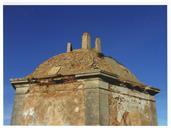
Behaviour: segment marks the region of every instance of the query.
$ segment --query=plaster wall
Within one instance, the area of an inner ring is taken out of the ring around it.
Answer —
[[[16,86],[16,93],[12,119],[12,124],[15,125],[157,125],[157,122],[154,96],[137,91],[133,89],[130,89],[106,82],[99,78],[89,78],[85,79],[82,79],[70,82],[59,83],[53,84],[30,84],[20,85]]]

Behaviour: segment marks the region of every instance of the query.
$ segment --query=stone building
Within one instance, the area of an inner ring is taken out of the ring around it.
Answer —
[[[16,91],[11,124],[14,125],[157,125],[157,121],[155,99],[154,95],[159,93],[159,89],[143,84],[124,66],[114,59],[103,54],[101,50],[101,45],[100,38],[96,38],[95,43],[95,48],[91,48],[90,37],[89,33],[83,33],[82,40],[82,49],[72,49],[72,45],[70,41],[67,45],[67,52],[58,55],[51,58],[39,65],[33,73],[22,78],[11,79],[11,83]]]

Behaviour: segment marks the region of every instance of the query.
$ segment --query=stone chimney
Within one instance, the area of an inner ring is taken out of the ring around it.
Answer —
[[[72,50],[72,46],[71,42],[68,42],[67,45],[67,52],[71,52]]]
[[[99,37],[96,37],[95,44],[95,50],[100,53],[101,53],[101,42]]]
[[[84,32],[82,36],[82,48],[85,49],[90,49],[91,48],[90,39],[90,34],[86,32]]]

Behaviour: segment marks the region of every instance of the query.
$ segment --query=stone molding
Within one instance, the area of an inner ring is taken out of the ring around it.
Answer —
[[[112,84],[117,83],[114,85],[125,87],[130,89],[139,91],[140,92],[147,93],[151,95],[154,95],[160,92],[160,90],[151,86],[145,85],[141,83],[131,82],[133,81],[127,81],[123,79],[118,77],[117,75],[109,73],[105,71],[99,70],[95,71],[97,72],[90,72],[77,74],[65,75],[66,76],[60,75],[55,75],[42,78],[35,78],[29,79],[23,78],[11,79],[10,81],[14,88],[16,88],[20,85],[21,86],[25,86],[25,84],[34,83],[46,84],[57,83],[67,82],[71,82],[75,80],[81,79],[94,78],[100,78]]]

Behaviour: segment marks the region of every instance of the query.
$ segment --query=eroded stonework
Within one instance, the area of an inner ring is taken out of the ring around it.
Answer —
[[[110,118],[110,124],[113,125],[158,125],[154,116],[155,112],[155,108],[153,108],[152,104],[155,104],[155,102],[153,99],[153,97],[149,98],[147,97],[151,97],[147,95],[143,99],[141,95],[138,96],[132,95],[134,92],[128,92],[123,94],[121,93],[112,92],[109,97],[110,103],[109,102]]]
[[[91,48],[89,33],[84,33],[82,37],[82,48],[77,50],[73,50],[70,41],[67,46],[67,52],[51,58],[39,65],[34,72],[23,78],[12,79],[11,82],[16,91],[11,124],[14,125],[157,125],[157,120],[155,104],[155,94],[159,93],[159,89],[146,85],[139,81],[131,71],[117,61],[110,57],[103,55],[101,49],[101,43],[100,38],[96,38],[95,44],[95,48]]]
[[[123,87],[115,85],[113,85],[98,78],[89,78],[87,79],[82,79],[70,82],[66,82],[57,84],[30,84],[30,87],[26,86],[22,89],[16,90],[16,97],[15,102],[20,104],[15,104],[14,109],[12,124],[29,125],[157,125],[156,113],[154,96],[153,96]],[[16,110],[19,108],[19,111]]]
[[[84,98],[83,93],[84,95],[83,89],[80,89],[84,87],[83,86],[80,82],[71,82],[73,83],[68,83],[56,85],[51,84],[49,85],[31,85],[28,90],[28,91],[24,96],[24,100],[22,104],[22,109],[21,113],[22,113],[20,117],[18,117],[21,123],[22,121],[22,125],[71,125],[75,124],[82,125],[84,124],[84,116],[85,118],[84,111]]]

